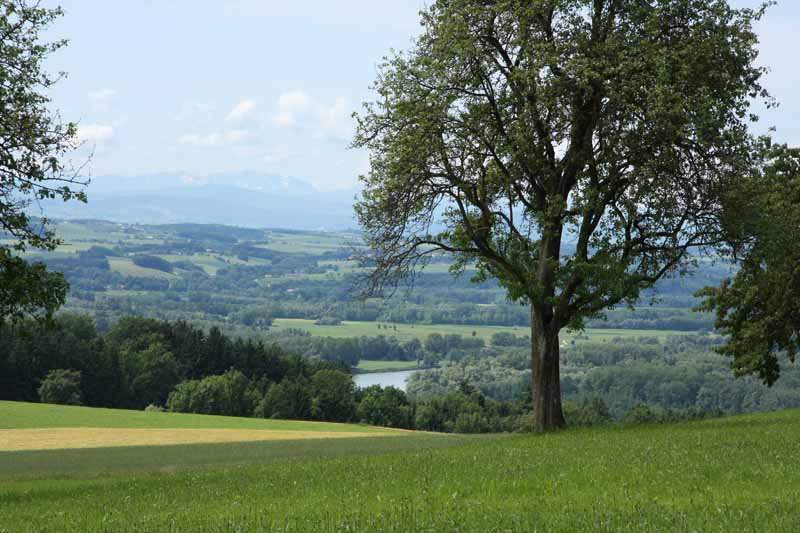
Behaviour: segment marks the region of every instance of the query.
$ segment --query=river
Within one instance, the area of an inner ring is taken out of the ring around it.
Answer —
[[[406,390],[406,379],[419,370],[405,370],[401,371],[383,372],[356,374],[353,377],[356,387],[365,388],[374,385],[379,385],[382,387],[392,386],[404,391]]]

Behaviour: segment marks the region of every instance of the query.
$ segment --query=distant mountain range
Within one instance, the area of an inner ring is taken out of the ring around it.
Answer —
[[[50,218],[71,219],[100,219],[128,223],[156,224],[175,223],[211,223],[250,227],[280,227],[303,230],[341,230],[357,227],[352,207],[357,190],[322,192],[303,179],[262,174],[254,172],[235,172],[200,176],[167,173],[138,176],[95,176],[87,190],[88,204],[52,202],[43,207]]]

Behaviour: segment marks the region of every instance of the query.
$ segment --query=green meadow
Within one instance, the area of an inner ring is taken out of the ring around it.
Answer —
[[[0,453],[0,531],[466,531],[800,531],[800,411],[785,411],[678,424],[569,430],[551,434],[468,437],[410,433],[396,437],[275,442]],[[73,410],[64,423],[84,424],[84,414]],[[137,424],[132,414],[120,412],[120,425]],[[233,424],[232,420],[208,416],[215,427]],[[50,424],[54,420],[42,415],[31,423]],[[8,420],[9,407],[5,404],[0,418]],[[20,425],[25,409],[11,423]],[[204,424],[187,418],[179,424]],[[98,422],[113,422],[99,414]]]
[[[417,339],[423,341],[431,334],[436,333],[444,335],[455,334],[468,337],[474,334],[488,343],[495,332],[506,332],[521,336],[531,335],[527,327],[458,325],[446,324],[389,324],[361,321],[344,321],[339,325],[317,325],[314,320],[300,319],[275,319],[271,328],[276,333],[290,328],[301,329],[315,336],[323,336],[339,338],[382,335],[395,337],[402,341]],[[578,333],[563,332],[561,336],[562,341],[609,341],[615,338],[655,337],[663,340],[668,336],[678,334],[686,334],[686,332],[669,330],[623,329],[609,329],[591,328]]]
[[[292,421],[162,412],[153,412],[72,406],[50,405],[34,403],[0,401],[0,429],[65,428],[87,428],[92,427],[115,428],[163,428],[186,429],[239,429],[276,430],[356,432],[370,431],[381,432],[381,429],[368,426],[347,424],[304,421]]]
[[[359,364],[355,367],[355,371],[360,373],[377,372],[386,372],[408,370],[412,370],[420,368],[416,361],[386,360],[360,360]]]
[[[125,276],[162,279],[168,279],[166,280],[176,279],[176,275],[151,268],[142,267],[134,264],[132,260],[128,258],[109,258],[108,260],[111,270],[119,273]]]

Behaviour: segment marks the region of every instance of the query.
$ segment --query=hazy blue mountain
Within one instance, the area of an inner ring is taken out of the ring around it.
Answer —
[[[51,218],[74,219],[100,219],[130,223],[157,224],[185,222],[222,224],[255,227],[282,227],[296,229],[339,230],[356,227],[352,206],[356,190],[321,192],[302,179],[261,174],[254,172],[238,172],[197,176],[175,173],[138,176],[107,176],[95,177],[87,190],[89,201],[84,205],[76,203],[49,203],[45,210]]]

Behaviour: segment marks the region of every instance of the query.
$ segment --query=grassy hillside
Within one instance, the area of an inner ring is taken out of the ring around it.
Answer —
[[[0,481],[0,505],[3,509],[3,527],[13,530],[251,530],[357,530],[672,531],[795,531],[800,529],[800,466],[795,459],[800,451],[800,411],[787,411],[674,425],[565,431],[555,434],[464,440],[456,447],[359,452],[349,439],[332,441],[330,448],[349,448],[340,454],[323,457],[312,452],[304,457],[233,468],[171,472],[169,465],[153,475],[91,477],[74,473],[66,480]],[[20,456],[0,454],[0,466],[16,462]]]
[[[274,420],[160,412],[152,412],[52,405],[32,403],[0,401],[0,429],[55,428],[78,428],[82,427],[105,428],[162,428],[185,429],[235,429],[346,432],[386,432],[383,428],[345,424],[301,421]]]
[[[174,274],[169,273],[154,269],[142,267],[134,264],[132,260],[127,258],[110,258],[109,262],[111,270],[126,276],[160,279],[164,279],[168,280],[177,278]]]
[[[81,477],[124,473],[174,470],[183,468],[262,463],[291,458],[332,457],[349,454],[370,454],[391,451],[456,445],[474,437],[430,434],[387,429],[362,425],[276,420],[170,413],[148,412],[14,402],[0,402],[0,479],[31,479],[61,477]]]

